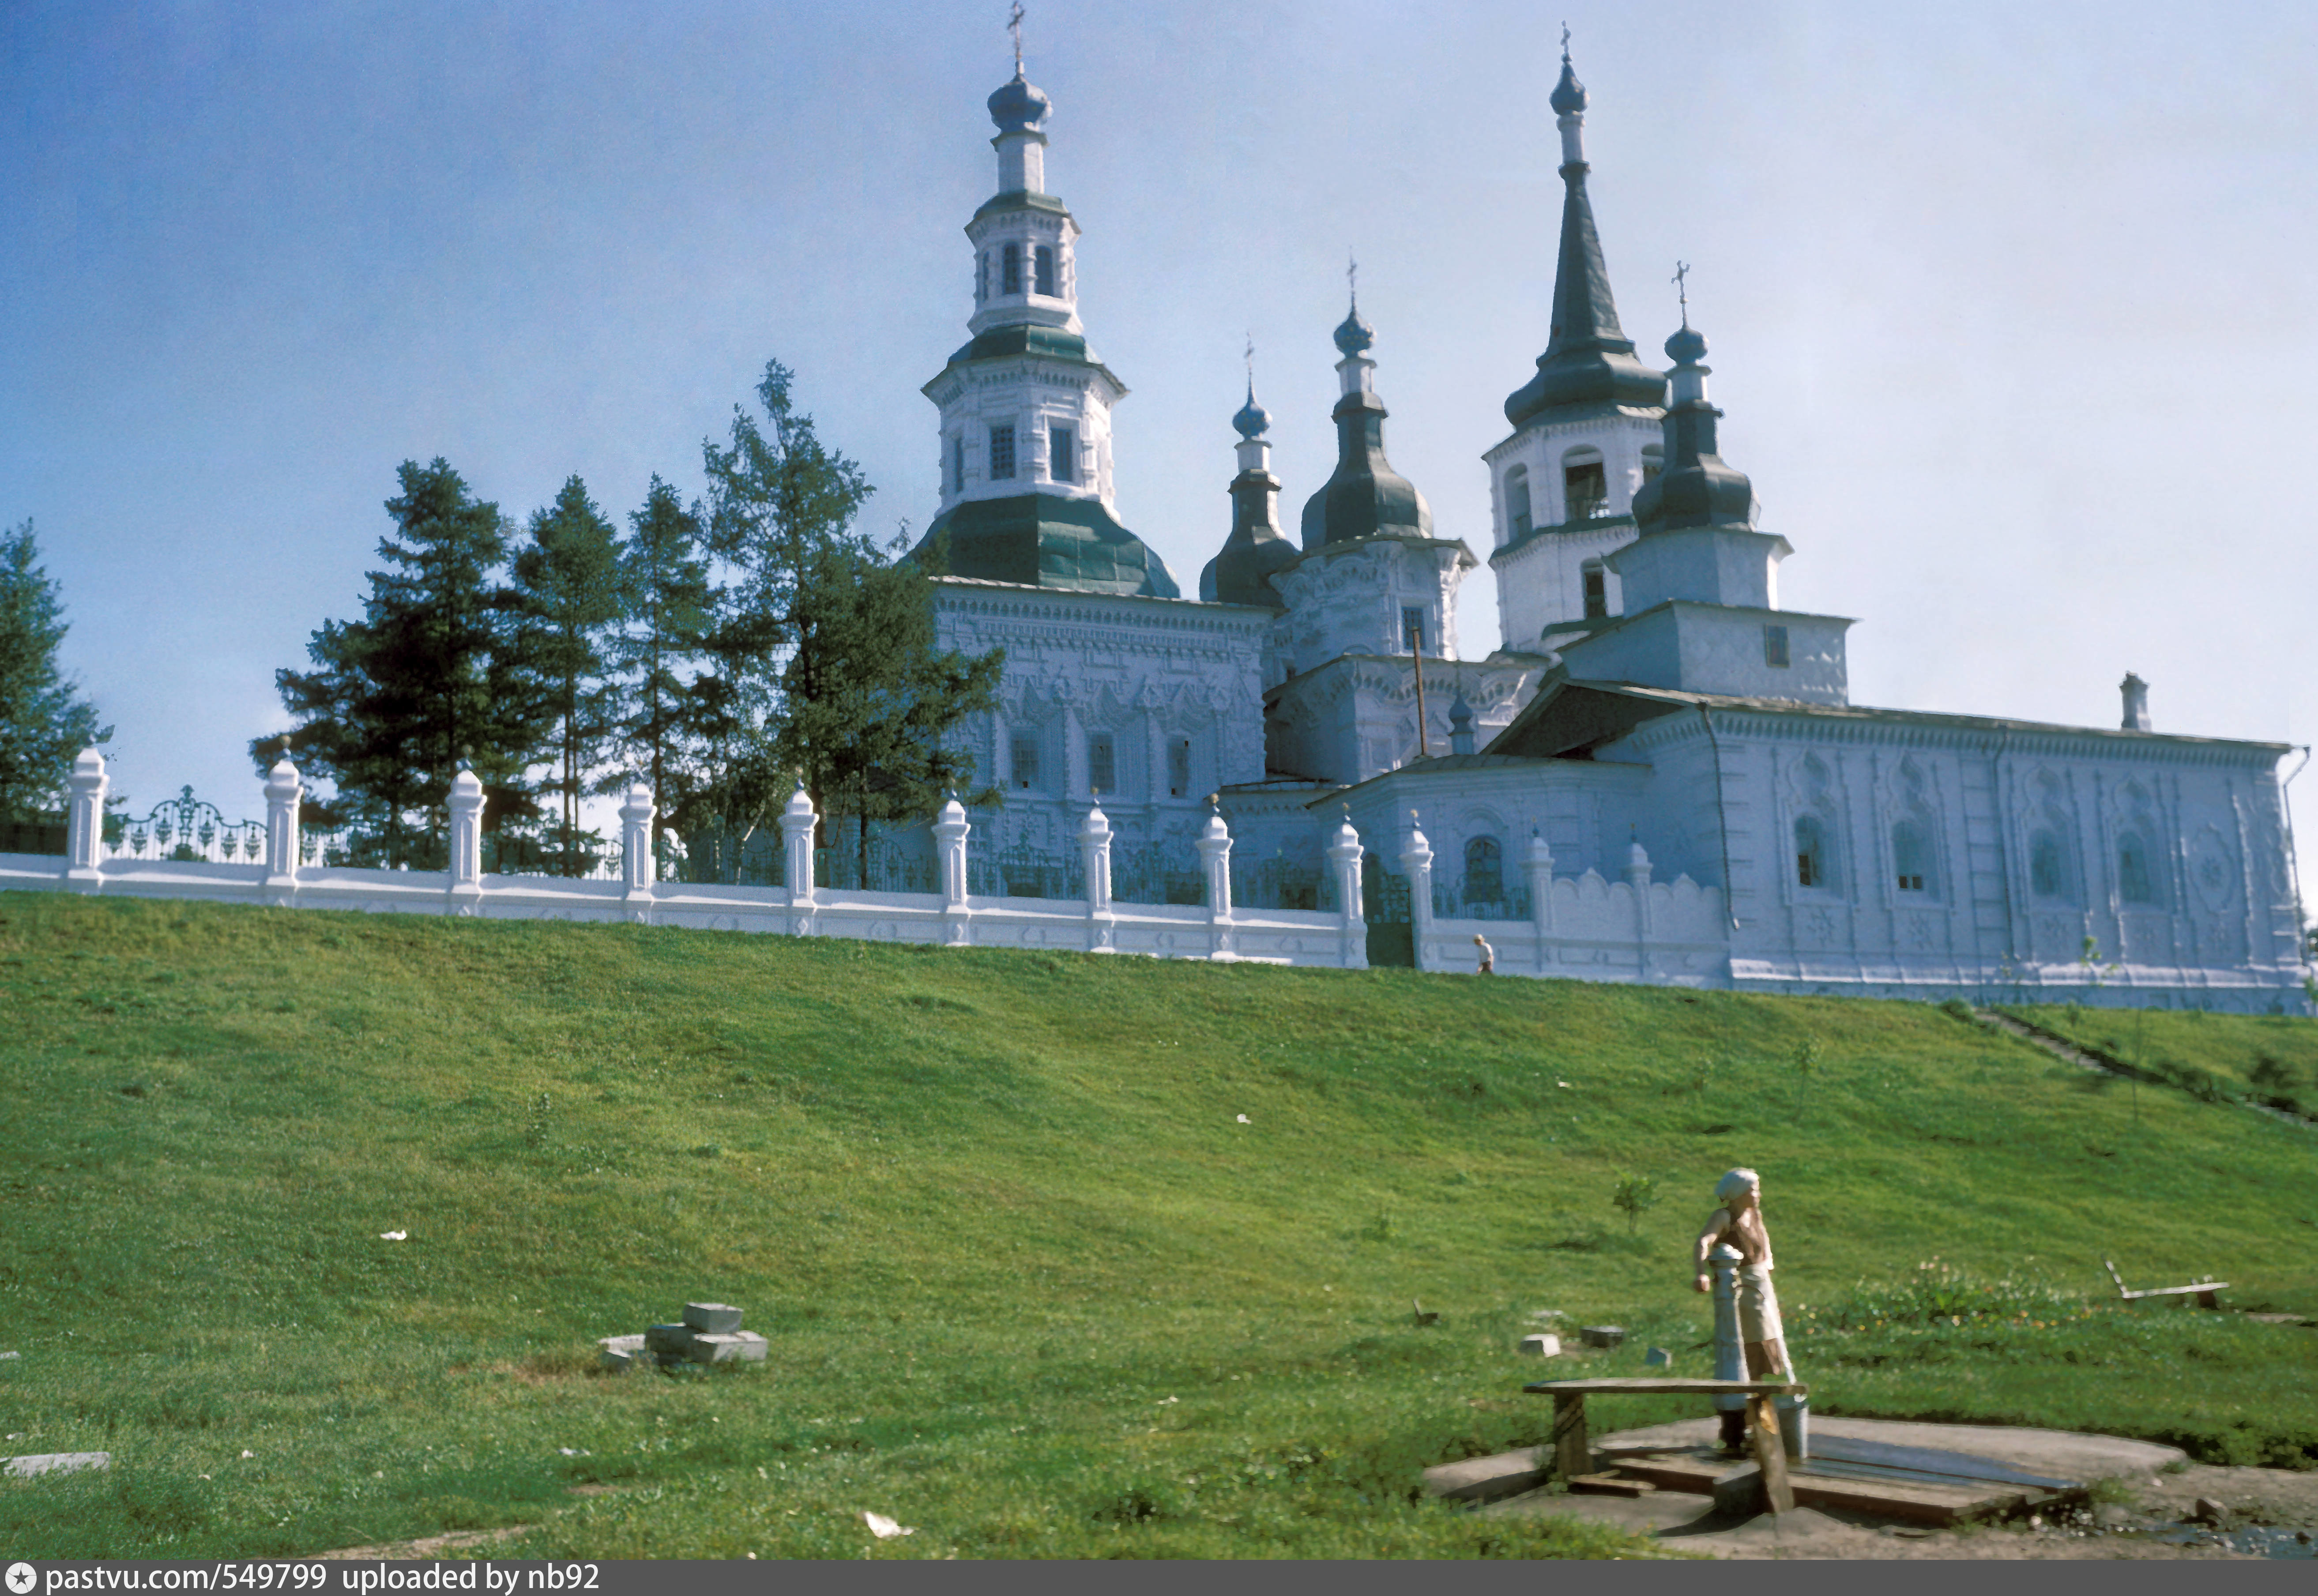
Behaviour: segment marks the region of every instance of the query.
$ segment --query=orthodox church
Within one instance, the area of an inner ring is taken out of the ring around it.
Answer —
[[[1479,661],[1457,658],[1454,603],[1478,557],[1388,461],[1376,333],[1353,307],[1335,333],[1337,463],[1286,533],[1263,410],[1251,390],[1239,411],[1231,526],[1190,596],[1115,512],[1113,409],[1129,390],[1089,345],[1080,314],[1074,213],[1046,187],[1048,97],[1017,73],[990,97],[998,188],[967,221],[975,299],[967,338],[922,390],[939,411],[940,511],[912,556],[937,572],[937,626],[946,647],[1007,650],[1000,704],[963,733],[981,775],[1005,800],[976,819],[978,892],[1074,896],[1074,837],[1098,802],[1115,836],[1113,894],[1123,901],[1197,901],[1193,838],[1217,812],[1230,828],[1235,900],[1283,909],[1334,907],[1321,849],[1348,818],[1363,844],[1370,961],[1468,969],[1473,934],[1499,943],[1498,973],[1667,981],[1747,990],[1925,997],[2037,991],[2099,1001],[2305,1012],[2279,761],[2287,747],[2154,732],[2143,683],[2127,676],[2119,727],[2080,728],[1852,705],[1846,674],[1847,618],[1781,609],[1776,572],[1793,546],[1763,526],[1750,479],[1720,456],[1705,338],[1684,320],[1655,368],[1622,330],[1587,193],[1584,91],[1566,52],[1554,94],[1565,192],[1549,345],[1504,407],[1510,433],[1481,452],[1494,490],[1488,543],[1505,646]],[[1574,943],[1569,928],[1621,892],[1635,946]]]

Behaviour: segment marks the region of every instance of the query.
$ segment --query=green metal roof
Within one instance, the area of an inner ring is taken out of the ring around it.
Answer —
[[[988,329],[952,354],[948,363],[954,364],[1029,354],[1090,365],[1101,364],[1092,354],[1083,336],[1055,327],[1033,325],[1009,325]]]
[[[936,541],[947,538],[946,556],[936,574],[1072,591],[1172,598],[1182,596],[1160,557],[1113,518],[1098,499],[1029,493],[1000,498],[966,500],[939,516],[909,558],[928,560]]]
[[[1063,201],[1056,196],[1023,190],[999,193],[977,209],[975,219],[998,212],[1028,209],[1067,217],[1071,214]]]

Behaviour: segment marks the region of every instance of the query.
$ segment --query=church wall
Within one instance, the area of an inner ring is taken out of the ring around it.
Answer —
[[[1020,845],[1060,857],[1067,855],[1093,795],[1092,737],[1109,734],[1114,771],[1101,802],[1125,847],[1171,839],[1186,848],[1206,812],[1205,797],[1223,785],[1261,780],[1264,773],[1259,673],[1270,612],[1240,606],[1083,593],[945,578],[937,586],[937,634],[941,645],[975,655],[1002,645],[1008,651],[995,713],[971,716],[957,736],[976,763],[976,779],[1005,789],[1003,807],[987,820],[993,848]],[[1018,738],[1035,749],[1037,771],[1028,789],[1014,759]]]
[[[1686,848],[1699,880],[1718,878],[1695,831],[1682,827],[1680,797],[1712,783],[1698,756],[1718,757],[1735,917],[1730,979],[1738,987],[1888,995],[2067,996],[2090,1000],[2303,1011],[2272,751],[2253,748],[2062,732],[2010,733],[1882,720],[1838,722],[1721,713],[1712,746],[1699,717],[1668,716],[1603,754],[1651,762],[1654,773],[1640,838],[1673,869]],[[1815,851],[1813,883],[1802,882],[1801,852]]]

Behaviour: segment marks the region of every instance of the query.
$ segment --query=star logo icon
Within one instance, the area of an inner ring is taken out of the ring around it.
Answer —
[[[26,1562],[19,1561],[9,1565],[5,1575],[6,1588],[13,1596],[25,1596],[33,1590],[37,1583],[37,1574],[33,1566]]]

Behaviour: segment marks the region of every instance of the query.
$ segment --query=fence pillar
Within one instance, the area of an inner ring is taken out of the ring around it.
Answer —
[[[953,792],[942,807],[934,827],[940,874],[946,943],[961,946],[972,941],[968,883],[967,840],[972,828],[964,807]]]
[[[812,910],[816,896],[813,876],[813,838],[818,819],[810,798],[800,784],[790,798],[780,820],[786,843],[786,873],[789,900],[793,911],[791,930],[800,936],[812,934]]]
[[[1195,844],[1202,862],[1210,925],[1211,957],[1226,959],[1235,957],[1229,863],[1232,842],[1226,825],[1211,798],[1211,812]]]
[[[477,911],[482,893],[481,836],[485,794],[480,780],[463,760],[451,785],[447,802],[450,813],[450,894],[455,914],[472,915]]]
[[[1112,835],[1107,818],[1098,804],[1089,810],[1079,834],[1089,919],[1089,951],[1101,953],[1114,953],[1114,918],[1111,906],[1110,852]]]
[[[657,865],[652,851],[653,822],[657,811],[651,789],[640,780],[627,788],[618,811],[623,826],[623,871],[624,900],[629,919],[639,923],[651,923]]]
[[[95,747],[85,748],[76,758],[68,776],[67,847],[67,880],[91,883],[90,891],[102,886],[104,801],[109,782],[104,759]]]
[[[1361,869],[1364,851],[1347,811],[1326,851],[1334,874],[1340,910],[1340,965],[1344,968],[1367,968],[1365,947],[1366,937]]]
[[[267,874],[264,884],[270,895],[295,892],[301,855],[301,814],[303,785],[292,763],[284,756],[270,770],[263,790],[267,804]]]
[[[1541,973],[1549,968],[1551,954],[1550,944],[1553,933],[1552,873],[1555,860],[1549,845],[1534,829],[1523,865],[1531,893],[1533,933],[1536,939],[1536,964]]]
[[[1637,839],[1631,845],[1625,878],[1632,887],[1635,904],[1639,973],[1640,980],[1649,981],[1652,975],[1650,953],[1651,928],[1649,889],[1653,865],[1645,849]]]
[[[1411,832],[1399,858],[1409,884],[1411,918],[1415,965],[1420,971],[1430,968],[1427,960],[1427,939],[1433,924],[1433,904],[1431,874],[1433,853],[1419,826],[1417,811],[1411,810]]]

